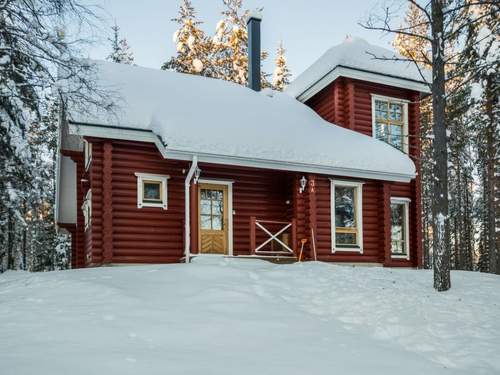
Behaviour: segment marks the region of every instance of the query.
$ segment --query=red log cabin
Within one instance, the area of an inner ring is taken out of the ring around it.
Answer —
[[[345,42],[330,49],[291,84],[285,93],[248,88],[226,81],[179,73],[106,62],[94,62],[96,82],[109,90],[117,107],[111,112],[88,107],[84,112],[67,107],[61,117],[57,182],[57,225],[72,235],[72,264],[73,268],[116,264],[188,262],[192,257],[208,254],[243,257],[289,256],[322,261],[377,264],[388,266],[419,267],[422,263],[419,163],[419,97],[429,91],[413,66],[400,62],[374,60],[373,55],[386,56],[392,52],[349,37]],[[249,82],[258,69],[249,72]]]

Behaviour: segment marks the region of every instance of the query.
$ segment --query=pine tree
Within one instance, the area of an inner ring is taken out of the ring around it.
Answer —
[[[247,18],[250,11],[242,9],[242,0],[222,0],[225,7],[222,13],[223,17],[216,25],[215,35],[211,38],[212,44],[211,56],[216,73],[215,77],[245,85],[247,84],[248,76],[248,45]],[[265,88],[271,86],[268,79],[269,74],[261,69],[261,86]],[[264,61],[268,55],[264,50],[261,54],[261,61]]]
[[[52,89],[71,102],[102,103],[103,93],[92,89],[93,85],[88,78],[89,66],[82,62],[77,47],[79,43],[67,39],[62,28],[64,20],[74,18],[80,19],[82,27],[94,17],[91,12],[75,0],[27,0],[3,2],[0,11],[0,166],[1,173],[0,183],[0,272],[6,269],[26,268],[29,262],[30,248],[37,253],[51,249],[47,248],[41,249],[32,240],[30,222],[32,218],[44,218],[52,207],[51,201],[42,197],[49,180],[53,187],[53,177],[46,174],[45,155],[33,140],[32,134],[42,119],[44,112],[45,95]],[[81,86],[68,87],[59,84],[59,79],[75,79]],[[49,219],[44,236],[54,236],[54,227]]]
[[[469,18],[479,17],[481,22],[469,23],[462,64],[464,71],[471,77],[473,92],[474,109],[471,114],[471,121],[474,125],[475,137],[477,152],[477,161],[478,173],[482,187],[479,208],[480,229],[479,233],[480,239],[480,270],[495,273],[500,273],[500,251],[499,247],[500,239],[500,210],[498,197],[500,184],[500,177],[499,170],[500,158],[498,150],[500,149],[500,122],[498,98],[500,94],[498,71],[500,67],[500,43],[498,39],[500,28],[500,21],[497,16],[500,11],[500,5],[491,3],[477,4],[468,14]]]
[[[215,76],[210,59],[211,42],[200,28],[201,21],[197,20],[195,10],[190,0],[183,0],[179,10],[179,17],[171,19],[179,25],[173,36],[173,41],[176,46],[176,56],[173,56],[170,60],[163,64],[162,69],[213,77]]]
[[[467,54],[462,51],[455,53],[454,49],[463,45],[464,35],[468,29],[482,23],[486,16],[498,18],[498,3],[487,1],[464,2],[457,0],[444,1],[440,0],[430,0],[424,3],[413,1],[407,2],[415,5],[423,13],[427,28],[419,31],[418,24],[413,27],[391,27],[391,10],[387,7],[383,17],[373,16],[365,23],[365,28],[413,37],[431,47],[432,52],[427,57],[423,54],[410,54],[405,58],[396,58],[418,64],[425,63],[428,58],[432,69],[432,80],[429,84],[432,92],[432,149],[433,161],[432,174],[433,178],[431,192],[433,199],[431,206],[432,214],[433,259],[434,273],[434,288],[439,291],[446,291],[451,287],[450,272],[451,260],[450,241],[449,182],[448,173],[450,152],[449,147],[449,138],[451,131],[448,127],[448,115],[452,100],[451,96],[459,92],[459,88],[468,82],[472,69],[460,69],[464,64],[464,59]],[[474,14],[474,9],[479,6],[484,6],[488,8],[485,14]],[[498,31],[490,28],[489,36]]]
[[[277,50],[275,62],[276,67],[273,74],[272,86],[274,90],[283,91],[290,82],[291,74],[286,62],[285,53],[286,51],[283,46],[283,42],[280,42]]]
[[[111,44],[112,51],[106,59],[113,62],[127,64],[131,65],[134,61],[134,57],[130,47],[126,39],[119,36],[119,26],[115,24],[112,28],[113,32],[113,38],[108,39]]]

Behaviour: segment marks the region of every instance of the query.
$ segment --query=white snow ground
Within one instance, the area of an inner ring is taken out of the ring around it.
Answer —
[[[234,260],[218,258],[199,258],[192,264],[103,268],[32,274],[19,272],[9,272],[0,276],[0,374],[5,375],[45,374],[49,375],[110,374],[360,374],[500,374],[500,277],[470,272],[452,272],[453,289],[443,294],[432,290],[432,272],[425,271],[339,266],[314,262],[289,265],[276,265],[256,260]]]

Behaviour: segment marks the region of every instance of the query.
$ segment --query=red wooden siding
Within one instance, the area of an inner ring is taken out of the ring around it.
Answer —
[[[233,181],[233,255],[250,255],[250,217],[254,215],[257,219],[266,220],[290,220],[290,208],[292,204],[292,180],[286,172],[218,165],[200,163],[199,166],[202,170],[200,179],[229,180]],[[192,204],[192,232],[191,243],[196,244],[198,223],[197,216],[197,190],[193,189],[194,205]],[[264,232],[258,229],[256,231],[257,237],[256,241],[257,246],[268,238]],[[195,244],[192,248],[196,251],[197,247]]]
[[[199,163],[202,179],[233,180],[233,255],[247,255],[251,253],[250,217],[262,220],[296,221],[296,244],[303,238],[309,239],[305,248],[305,257],[312,258],[313,232],[319,261],[382,263],[387,266],[413,266],[421,264],[420,203],[419,177],[410,183],[394,183],[371,180],[362,180],[363,253],[343,251],[332,253],[330,176],[306,174],[308,184],[303,194],[299,193],[301,173]],[[184,181],[191,162],[165,160],[153,144],[137,142],[88,138],[93,145],[93,158],[89,171],[83,173],[83,157],[80,152],[78,176],[83,176],[87,183],[79,184],[78,201],[79,223],[76,238],[80,232],[83,238],[83,218],[80,208],[87,189],[92,188],[92,228],[85,232],[85,248],[75,265],[98,265],[105,263],[157,263],[178,262],[184,255]],[[371,93],[417,101],[418,93],[344,78],[340,78],[315,96],[307,103],[327,120],[370,136],[372,136]],[[390,196],[410,198],[410,261],[390,259]],[[139,209],[137,205],[137,180],[135,172],[168,175],[168,209],[146,207]],[[198,244],[197,186],[191,185],[190,198],[191,252],[197,252]],[[410,103],[409,110],[410,156],[419,156],[418,127],[418,104]],[[255,241],[257,246],[269,237],[257,228]],[[418,169],[418,158],[414,158]]]
[[[102,241],[108,231],[108,253],[112,263],[158,263],[177,262],[183,257],[184,237],[184,180],[189,166],[188,162],[164,159],[153,144],[126,141],[89,139],[93,145],[93,156],[91,165],[86,175],[90,181],[86,185],[92,188],[92,227],[85,232],[85,254],[90,254],[85,265],[99,265],[104,263],[105,248]],[[330,178],[326,176],[307,174],[308,186],[301,195],[298,190],[301,173],[285,172],[199,163],[202,179],[233,180],[233,245],[234,255],[250,255],[250,217],[254,216],[259,219],[288,221],[295,217],[297,225],[297,242],[304,238],[308,239],[304,254],[309,258],[313,259],[311,227],[314,231],[318,259],[323,261],[384,263],[393,266],[408,266],[416,264],[416,255],[413,251],[417,238],[412,233],[412,262],[388,259],[386,254],[389,244],[387,217],[389,213],[381,203],[385,193],[394,196],[413,196],[410,184],[394,184],[377,181],[363,181],[363,254],[352,252],[338,252],[332,255],[330,202],[331,198]],[[169,175],[168,188],[168,210],[146,207],[137,209],[137,181],[136,172]],[[197,186],[192,186],[191,191],[192,252],[197,252]],[[257,246],[269,237],[261,231],[257,230]],[[108,164],[112,165],[110,177],[104,172]],[[102,186],[111,183],[111,192]],[[112,155],[104,158],[104,148]],[[105,203],[103,199],[111,199],[112,205]],[[86,190],[82,189],[81,196],[85,196]],[[103,225],[110,218],[110,222]]]
[[[412,91],[368,82],[350,79],[341,77],[323,89],[306,103],[320,115],[325,120],[372,137],[372,123],[371,94],[399,98],[411,101],[408,107],[409,143],[409,154],[415,163],[418,172],[420,165],[419,116],[419,94]],[[389,184],[388,189],[390,196],[410,198],[410,244],[411,258],[409,262],[405,260],[391,260],[380,247],[385,247],[385,252],[390,251],[390,245],[377,232],[387,233],[387,214],[380,204],[380,200],[387,192],[382,184],[375,182],[367,182],[363,187],[363,204],[364,248],[363,260],[377,262],[383,261],[386,266],[398,266],[421,265],[422,259],[420,179],[417,173],[417,178],[410,183],[403,183]],[[326,233],[326,227],[320,227],[321,249],[323,259],[353,261],[360,258],[358,254],[333,255],[324,253]],[[374,248],[375,238],[379,238],[378,251]],[[324,193],[318,193],[319,198]]]

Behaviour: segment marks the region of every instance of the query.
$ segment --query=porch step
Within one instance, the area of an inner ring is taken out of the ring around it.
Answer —
[[[259,259],[268,261],[272,263],[279,264],[290,264],[294,263],[298,261],[297,257],[293,256],[273,255],[239,255],[233,257],[236,258],[258,259]]]
[[[212,255],[204,254],[201,257],[209,259],[211,258],[215,260],[222,258],[245,259],[258,259],[263,260],[277,264],[289,264],[297,262],[298,260],[296,256],[278,255],[232,255],[234,256],[228,255],[220,255],[216,254]],[[191,254],[190,259],[200,257],[201,256],[199,254]],[[181,263],[185,261],[185,257],[182,257],[180,260]]]

